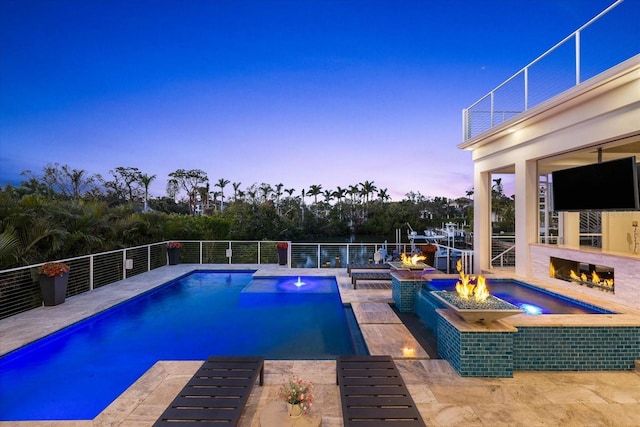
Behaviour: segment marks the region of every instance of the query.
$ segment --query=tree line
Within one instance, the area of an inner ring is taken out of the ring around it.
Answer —
[[[17,186],[8,185],[0,189],[0,268],[4,269],[54,259],[61,259],[166,240],[272,240],[317,241],[332,238],[347,239],[351,236],[392,236],[396,228],[406,229],[408,223],[417,230],[440,225],[444,220],[472,224],[472,191],[455,200],[444,197],[425,197],[419,192],[409,192],[401,202],[391,202],[387,189],[378,189],[373,182],[368,180],[342,188],[324,189],[320,183],[298,191],[283,184],[255,183],[243,188],[241,183],[221,178],[211,184],[205,171],[178,169],[167,176],[166,196],[149,197],[149,185],[158,177],[144,173],[135,167],[118,167],[110,171],[110,178],[55,163],[44,167],[42,173],[23,172],[23,181]]]

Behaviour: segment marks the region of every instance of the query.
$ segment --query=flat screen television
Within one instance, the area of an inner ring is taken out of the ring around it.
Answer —
[[[638,172],[635,156],[615,160],[603,162],[552,172],[553,194],[553,210],[558,211],[584,211],[588,210],[603,211],[640,210]]]

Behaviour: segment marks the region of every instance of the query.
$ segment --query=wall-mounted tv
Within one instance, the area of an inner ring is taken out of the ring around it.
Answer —
[[[579,211],[588,210],[603,211],[640,210],[638,171],[635,156],[603,162],[552,172],[553,194],[553,210],[558,211]]]

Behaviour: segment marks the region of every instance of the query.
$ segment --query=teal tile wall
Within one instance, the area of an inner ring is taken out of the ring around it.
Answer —
[[[401,312],[408,312],[415,313],[415,300],[417,292],[421,289],[424,282],[424,280],[412,281],[400,281],[392,276],[392,297],[398,310]]]
[[[493,371],[491,375],[501,372],[510,377],[508,363],[511,358],[512,370],[582,371],[633,370],[635,360],[640,360],[640,327],[518,327],[518,332],[511,334],[479,334],[474,337],[462,336],[456,329],[434,311],[443,307],[429,294],[416,292],[415,312],[427,327],[437,334],[438,351],[439,356],[449,361],[459,374],[465,376],[479,376],[483,372]],[[486,356],[486,352],[496,354],[503,353],[504,357]],[[503,344],[511,348],[499,348]],[[496,364],[494,369],[488,364]],[[494,340],[504,340],[503,343]],[[482,357],[488,358],[483,362]]]
[[[636,327],[518,327],[518,333],[514,340],[514,370],[630,370],[634,369],[634,360],[640,360],[640,328]]]
[[[418,291],[414,303],[415,309],[415,313],[429,330],[434,333],[437,333],[438,315],[436,312],[437,309],[445,308],[444,304],[435,298],[430,294]]]
[[[461,376],[476,377],[512,377],[514,365],[513,360],[513,337],[516,332],[460,332],[441,316],[438,315],[438,331],[437,340],[439,356],[447,360]]]

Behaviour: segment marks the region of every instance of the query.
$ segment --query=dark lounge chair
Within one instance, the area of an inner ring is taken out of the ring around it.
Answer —
[[[391,274],[388,270],[387,272],[372,272],[352,273],[351,278],[353,289],[356,289],[358,281],[380,281],[391,282],[392,279]]]
[[[387,263],[383,263],[379,264],[375,263],[351,263],[347,265],[347,272],[350,276],[353,270],[390,270],[390,265]]]
[[[230,426],[237,426],[242,412],[258,376],[260,385],[264,384],[264,357],[242,357],[212,356],[205,362],[155,423],[153,427],[170,426],[201,425]]]
[[[388,427],[392,426],[405,427],[426,426],[391,356],[343,356],[337,358],[337,383],[340,387],[343,419],[345,427]]]

